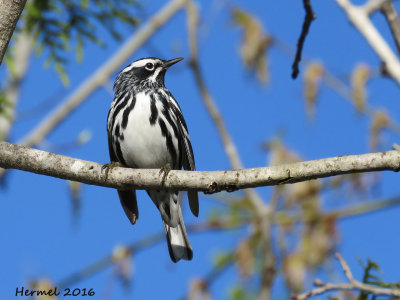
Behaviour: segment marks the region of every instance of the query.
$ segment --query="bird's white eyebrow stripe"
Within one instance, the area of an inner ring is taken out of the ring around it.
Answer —
[[[145,66],[147,63],[152,62],[150,63],[155,63],[159,62],[159,60],[149,59],[140,59],[142,60],[136,61],[134,62],[120,72],[128,72],[132,70],[133,68],[137,68]]]

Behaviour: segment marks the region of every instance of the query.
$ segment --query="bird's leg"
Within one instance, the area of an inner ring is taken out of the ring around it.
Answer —
[[[165,181],[168,175],[172,168],[170,164],[171,163],[167,163],[164,167],[161,168],[159,172],[159,176],[163,175],[162,178],[162,186],[166,185],[165,184]]]
[[[119,162],[109,162],[111,163],[104,164],[101,168],[102,171],[105,170],[105,181],[107,181],[109,172],[114,168],[117,167],[123,167],[123,165]]]

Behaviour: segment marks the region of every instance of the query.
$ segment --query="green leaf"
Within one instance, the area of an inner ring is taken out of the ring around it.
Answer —
[[[82,62],[83,58],[83,40],[81,36],[80,35],[77,37],[76,52],[76,60],[80,63]]]
[[[246,293],[242,286],[234,286],[230,291],[230,298],[233,300],[243,300],[247,299],[246,297]]]
[[[69,79],[67,75],[66,71],[63,65],[63,64],[56,62],[55,65],[55,69],[56,71],[59,75],[62,82],[65,87],[69,86]]]
[[[233,260],[234,254],[231,252],[224,252],[216,255],[213,260],[216,267],[221,268],[223,267],[229,263]]]
[[[13,77],[16,73],[16,70],[14,61],[12,55],[8,52],[6,52],[4,59],[3,59],[7,66],[12,76],[13,74]]]

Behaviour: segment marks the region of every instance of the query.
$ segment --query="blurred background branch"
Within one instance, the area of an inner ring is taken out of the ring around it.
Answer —
[[[363,6],[358,7],[353,5],[349,0],[336,0],[337,4],[341,7],[348,16],[349,20],[364,37],[368,43],[376,53],[384,64],[384,68],[388,75],[396,81],[400,86],[400,62],[387,43],[378,31],[369,18],[369,14],[371,13],[371,5],[376,3],[381,4],[384,2],[380,0],[370,0]]]

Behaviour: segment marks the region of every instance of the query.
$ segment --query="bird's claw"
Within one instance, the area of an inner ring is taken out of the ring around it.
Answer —
[[[159,172],[159,176],[163,175],[162,176],[162,186],[166,185],[165,184],[165,181],[168,175],[172,168],[170,164],[168,163],[163,167],[161,168]]]
[[[102,171],[106,170],[105,171],[105,181],[107,181],[109,173],[113,168],[118,167],[122,167],[122,164],[118,162],[109,162],[111,163],[104,164],[101,168]]]

